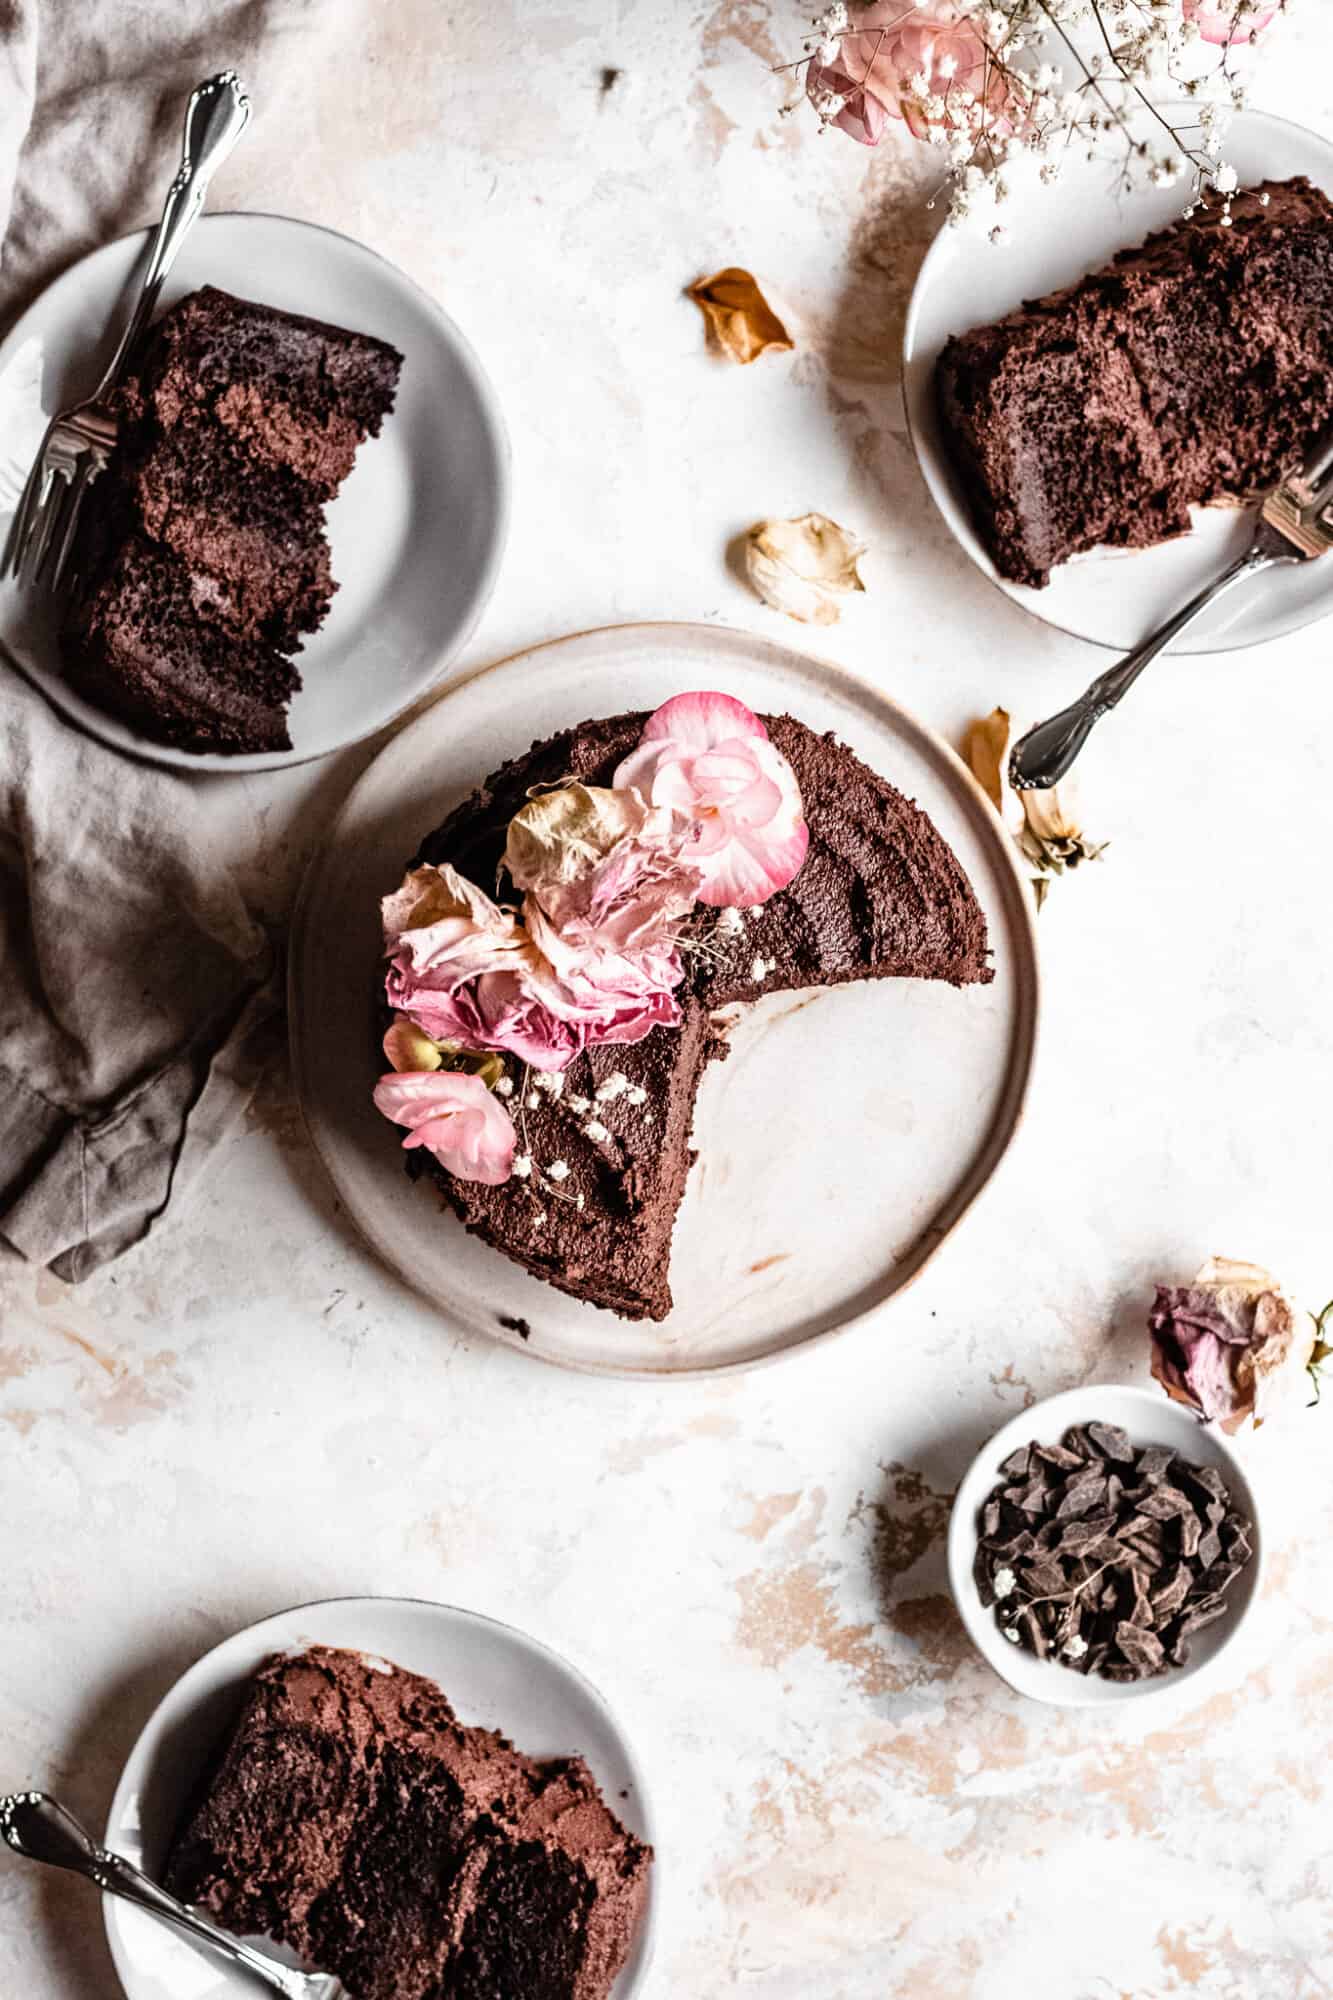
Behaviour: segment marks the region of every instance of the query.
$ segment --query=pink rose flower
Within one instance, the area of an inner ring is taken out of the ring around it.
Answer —
[[[616,789],[636,791],[651,807],[666,807],[689,828],[680,847],[680,860],[698,872],[698,900],[713,906],[760,904],[792,880],[807,855],[808,837],[796,776],[760,721],[743,703],[718,692],[680,695],[659,708],[646,724],[639,747],[618,766],[613,782]]]
[[[1263,4],[1263,0],[1183,0],[1183,20],[1195,25],[1204,41],[1223,48],[1253,41],[1267,28],[1279,10],[1277,5]]]
[[[477,1076],[451,1069],[426,1072],[389,1073],[381,1078],[374,1089],[374,1104],[385,1117],[409,1129],[403,1148],[427,1147],[446,1170],[460,1179],[496,1186],[509,1180],[516,1144],[514,1125],[504,1107]]]
[[[1318,1360],[1319,1322],[1298,1306],[1269,1272],[1251,1263],[1212,1257],[1187,1286],[1158,1286],[1149,1318],[1152,1373],[1172,1399],[1194,1410],[1203,1422],[1218,1421],[1223,1430],[1234,1433],[1250,1420],[1257,1428],[1291,1393]]]
[[[865,145],[878,146],[890,119],[903,119],[915,137],[924,139],[933,123],[949,130],[966,129],[973,100],[985,99],[989,128],[999,137],[1012,132],[1015,107],[1004,73],[988,61],[987,47],[977,26],[948,0],[914,9],[897,0],[880,0],[856,14],[857,29],[840,37],[837,55],[828,63],[810,62],[805,85],[812,100],[830,91],[846,101],[832,123]],[[944,99],[944,115],[929,120],[923,101],[929,95]]]

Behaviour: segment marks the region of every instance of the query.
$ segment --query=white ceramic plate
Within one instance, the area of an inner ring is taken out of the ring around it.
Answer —
[[[602,1696],[565,1660],[535,1639],[475,1613],[422,1601],[386,1598],[349,1598],[308,1605],[275,1615],[227,1639],[194,1665],[161,1701],[130,1753],[111,1807],[105,1843],[160,1878],[172,1835],[211,1752],[229,1724],[245,1680],[267,1656],[317,1645],[360,1650],[436,1680],[464,1722],[501,1730],[530,1756],[583,1755],[612,1808],[636,1836],[655,1845],[648,1795],[635,1756]],[[111,1952],[128,2000],[254,2000],[254,1982],[131,1905],[107,1896],[102,1903]],[[659,1852],[650,1882],[647,1910],[631,1956],[614,1989],[613,2000],[632,2000],[644,1983],[651,1954],[661,1858]],[[290,1963],[290,1954],[265,1946]]]
[[[29,677],[74,721],[116,747],[165,765],[234,772],[270,769],[322,756],[383,726],[428,690],[470,634],[493,588],[505,539],[509,483],[507,442],[495,395],[473,350],[452,320],[405,275],[359,242],[307,223],[262,214],[224,213],[204,216],[192,231],[163,294],[164,306],[205,283],[386,339],[405,356],[395,407],[377,440],[368,440],[328,514],[333,573],[340,583],[327,620],[297,656],[304,683],[290,709],[291,751],[240,755],[196,754],[155,743],[76,695],[63,678],[48,606],[7,582],[0,586],[0,637]],[[143,231],[88,254],[46,289],[0,344],[0,539],[5,534],[49,414],[94,387],[106,354],[97,348],[99,333],[120,324],[148,237]]]
[[[886,697],[835,668],[747,634],[701,625],[644,625],[583,634],[511,659],[451,690],[382,752],[349,797],[307,879],[294,927],[290,1012],[294,1071],[308,1127],[347,1211],[377,1252],[456,1324],[565,1365],[622,1374],[702,1372],[751,1364],[842,1328],[907,1285],[952,1230],[1004,1155],[1021,1110],[1032,1056],[1037,999],[1035,944],[1028,897],[997,815],[952,751]],[[373,1109],[370,1093],[377,1066],[378,899],[396,884],[424,834],[504,759],[576,720],[658,705],[676,692],[715,686],[763,711],[789,711],[816,730],[835,730],[864,760],[926,808],[963,863],[986,912],[997,966],[993,985],[962,990],[908,979],[761,1000],[733,1034],[731,1059],[709,1072],[700,1095],[693,1136],[700,1151],[676,1228],[671,1267],[675,1309],[663,1324],[632,1323],[555,1291],[467,1233],[427,1181],[407,1182],[396,1132]]]
[[[1003,1427],[977,1456],[961,1484],[951,1514],[948,1536],[948,1569],[951,1590],[970,1637],[995,1671],[1019,1693],[1051,1705],[1089,1709],[1165,1698],[1187,1689],[1192,1702],[1221,1674],[1223,1653],[1240,1651],[1234,1644],[1258,1595],[1265,1547],[1253,1491],[1233,1449],[1215,1426],[1206,1427],[1163,1393],[1108,1385],[1093,1385],[1060,1393],[1029,1408]],[[1014,1449],[1027,1442],[1057,1443],[1067,1428],[1092,1421],[1121,1426],[1137,1445],[1163,1444],[1196,1464],[1218,1468],[1238,1508],[1254,1522],[1254,1557],[1227,1594],[1227,1613],[1193,1639],[1190,1663],[1156,1679],[1120,1684],[1080,1674],[1053,1661],[1040,1661],[1002,1636],[993,1612],[982,1606],[972,1573],[978,1540],[978,1517],[983,1502],[1002,1477],[999,1466]]]
[[[909,308],[904,345],[904,391],[909,428],[924,477],[949,527],[978,567],[1020,605],[1064,632],[1124,652],[1139,644],[1242,551],[1253,528],[1252,514],[1236,508],[1197,509],[1192,533],[1147,551],[1095,550],[1057,567],[1046,589],[1035,590],[1000,579],[978,535],[943,443],[933,388],[934,365],[949,336],[997,319],[1022,303],[1070,283],[1179,216],[1185,199],[1179,188],[1116,192],[1114,161],[1100,157],[1093,163],[1070,156],[1058,185],[1039,186],[1030,160],[1014,165],[1013,198],[1003,216],[1014,240],[1000,249],[984,240],[997,215],[993,209],[939,233],[922,266]],[[1231,593],[1201,617],[1174,649],[1180,653],[1207,653],[1247,646],[1297,630],[1333,609],[1333,561],[1270,572]],[[1231,125],[1226,150],[1244,185],[1301,174],[1333,196],[1333,143],[1266,113],[1243,113]]]

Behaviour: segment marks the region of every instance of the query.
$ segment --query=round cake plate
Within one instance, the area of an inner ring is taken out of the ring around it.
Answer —
[[[1117,167],[1110,157],[1078,158],[1069,154],[1055,186],[1038,185],[1032,161],[1015,162],[1012,198],[1001,215],[1013,239],[1000,249],[985,240],[997,217],[993,208],[940,231],[923,262],[909,308],[904,341],[903,382],[908,425],[923,477],[955,537],[980,570],[1016,603],[1055,628],[1123,653],[1138,645],[1243,551],[1253,530],[1253,513],[1232,506],[1196,509],[1191,533],[1143,551],[1095,550],[1057,566],[1047,587],[1037,591],[1000,578],[978,534],[962,488],[945,448],[934,392],[935,365],[948,337],[1002,317],[1022,303],[1063,287],[1180,217],[1186,198],[1181,188],[1116,190]],[[1333,563],[1314,561],[1262,575],[1227,596],[1201,616],[1173,651],[1202,654],[1250,646],[1297,630],[1333,611]],[[1277,117],[1249,111],[1236,116],[1227,133],[1226,154],[1244,185],[1301,174],[1333,197],[1333,142]]]
[[[655,1846],[650,1800],[636,1757],[604,1698],[569,1662],[534,1638],[474,1612],[418,1600],[371,1597],[329,1600],[278,1613],[228,1638],[190,1668],[166,1695],[146,1724],[126,1762],[110,1811],[104,1842],[160,1879],[173,1833],[216,1746],[232,1718],[245,1682],[267,1656],[317,1645],[356,1650],[438,1682],[463,1722],[501,1731],[529,1755],[548,1758],[584,1756],[609,1805],[634,1835]],[[103,1909],[111,1955],[129,2000],[252,2000],[258,1990],[251,1979],[130,1904],[104,1896]],[[661,1855],[650,1878],[645,1917],[611,2000],[630,2000],[642,1990],[652,1953]],[[255,1940],[287,1963],[295,1962],[283,1949]]]
[[[495,394],[473,350],[454,322],[404,274],[364,245],[330,230],[285,217],[219,212],[200,218],[163,291],[164,306],[207,282],[267,304],[387,339],[405,356],[395,406],[377,439],[367,441],[327,515],[337,592],[325,623],[297,655],[303,683],[290,708],[291,750],[238,755],[198,754],[155,742],[81,698],[64,679],[49,600],[0,583],[0,641],[29,678],[71,719],[112,746],[163,765],[235,773],[273,769],[320,757],[377,731],[418,700],[439,678],[476,625],[493,587],[505,541],[509,485],[509,447]],[[0,344],[0,542],[4,537],[50,413],[93,388],[102,359],[97,334],[117,329],[148,237],[141,231],[96,250],[73,265],[43,292]]]
[[[828,665],[772,642],[715,626],[660,624],[603,629],[541,646],[454,686],[382,751],[347,799],[306,879],[295,922],[290,964],[293,1069],[309,1132],[349,1216],[382,1258],[461,1327],[569,1367],[623,1375],[679,1375],[746,1367],[830,1335],[898,1295],[943,1243],[996,1169],[1020,1118],[1033,1052],[1039,990],[1030,899],[998,815],[952,751],[881,692]],[[835,731],[857,754],[927,810],[965,867],[986,913],[997,974],[991,986],[962,989],[909,979],[763,998],[741,1015],[726,1063],[709,1068],[700,1091],[692,1137],[699,1154],[677,1222],[670,1266],[675,1308],[663,1323],[631,1322],[554,1290],[465,1231],[427,1180],[408,1182],[396,1131],[374,1109],[380,897],[396,886],[423,836],[503,760],[577,720],[658,706],[674,693],[718,687],[763,712],[789,712],[817,731]]]

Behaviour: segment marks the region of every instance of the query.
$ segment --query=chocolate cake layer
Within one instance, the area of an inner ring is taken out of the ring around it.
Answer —
[[[194,572],[170,553],[138,535],[121,540],[103,567],[89,576],[70,605],[64,631],[65,668],[71,683],[92,702],[126,718],[155,738],[186,749],[234,751],[290,748],[285,711],[301,680],[293,661],[261,639],[241,638],[217,612],[219,582],[208,573]]]
[[[468,1228],[557,1288],[632,1318],[663,1319],[672,1307],[668,1268],[672,1232],[692,1160],[689,1142],[695,1099],[705,1066],[727,1052],[712,1018],[717,1009],[764,993],[891,977],[930,978],[959,986],[991,980],[984,916],[958,860],[924,813],[837,742],[781,715],[764,721],[797,776],[811,838],[806,860],[790,886],[738,920],[710,911],[693,919],[698,949],[688,952],[679,1029],[658,1029],[636,1045],[594,1047],[575,1058],[555,1089],[521,1092],[522,1067],[510,1062],[521,1147],[542,1168],[559,1159],[569,1169],[555,1196],[547,1186],[514,1180],[495,1187],[455,1179],[423,1148],[408,1155],[408,1172],[430,1174]],[[528,791],[569,776],[604,785],[639,739],[645,714],[589,722],[541,743],[495,773],[425,841],[415,863],[449,863],[479,885],[495,884],[509,819],[526,803]],[[608,1136],[588,1137],[591,1122]]]
[[[93,700],[154,738],[192,750],[235,753],[290,748],[284,708],[301,679],[287,659],[325,618],[334,589],[323,506],[349,471],[359,442],[377,433],[393,401],[401,357],[382,341],[204,288],[173,307],[149,333],[135,374],[117,392],[121,430],[111,465],[86,504],[74,559],[78,580],[61,632],[69,677]]]
[[[460,1724],[442,1691],[432,1681],[346,1651],[315,1648],[295,1658],[274,1658],[254,1675],[238,1718],[178,1832],[168,1865],[167,1885],[234,1931],[271,1936],[342,1979],[357,2000],[605,2000],[631,1946],[646,1894],[651,1854],[611,1813],[581,1758],[536,1762],[494,1733]]]
[[[1189,529],[1191,505],[1242,501],[1277,482],[1333,416],[1333,204],[1305,178],[1270,183],[1235,197],[1228,227],[1219,201],[1155,235],[1076,284],[948,341],[937,368],[937,396],[946,443],[963,482],[976,524],[1000,574],[1016,582],[1044,587],[1055,564],[1098,545],[1142,548]]]
[[[358,444],[377,435],[394,398],[402,356],[385,342],[320,321],[257,304],[207,285],[181,301],[154,328],[140,372],[144,394],[163,430],[205,415],[225,428],[255,461],[291,469],[325,498],[332,497],[350,471]]]
[[[213,575],[223,587],[216,596],[220,614],[247,636],[261,635],[276,645],[294,651],[303,634],[317,629],[326,615],[335,589],[322,505],[312,487],[286,469],[249,466],[224,430],[196,420],[152,436],[127,476],[142,533],[174,552],[193,572]]]

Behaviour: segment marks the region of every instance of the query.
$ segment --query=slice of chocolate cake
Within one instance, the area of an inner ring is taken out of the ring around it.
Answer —
[[[538,1763],[492,1732],[463,1725],[432,1681],[348,1651],[314,1648],[296,1658],[273,1658],[252,1678],[239,1716],[178,1831],[168,1863],[167,1886],[237,1933],[263,1935],[290,1946],[316,1968],[336,1973],[358,2000],[606,2000],[631,1947],[644,1906],[652,1853],[613,1816],[581,1758]]]
[[[947,342],[937,368],[937,396],[944,434],[980,533],[1000,574],[1018,583],[1044,587],[1055,564],[1099,545],[1140,548],[1188,530],[1191,505],[1243,501],[1277,482],[1333,416],[1333,203],[1306,179],[1264,184],[1235,198],[1227,226],[1220,201],[1159,233],[1076,284]]]
[[[290,748],[285,709],[301,678],[287,658],[326,616],[334,590],[323,508],[350,470],[358,444],[378,433],[394,398],[401,357],[385,342],[204,288],[173,307],[149,333],[135,373],[119,391],[121,432],[111,465],[86,504],[75,559],[77,577],[61,633],[67,672],[83,693],[151,737],[195,751],[236,753]]]
[[[468,1228],[557,1288],[633,1319],[663,1319],[672,1307],[668,1268],[672,1233],[692,1160],[690,1137],[696,1094],[707,1063],[727,1053],[713,1018],[717,1009],[767,993],[871,979],[925,978],[962,986],[992,979],[984,916],[958,860],[925,814],[832,737],[817,735],[789,715],[762,718],[798,780],[810,846],[794,880],[756,910],[700,912],[680,998],[683,1021],[633,1044],[590,1046],[557,1075],[524,1079],[523,1066],[507,1058],[514,1114],[535,1178],[493,1186],[452,1176],[424,1147],[407,1154],[409,1173],[430,1175]],[[475,884],[495,883],[510,819],[536,790],[570,777],[603,787],[639,740],[646,716],[630,714],[585,724],[540,743],[496,772],[428,838],[414,863],[450,864]],[[553,1162],[565,1169],[552,1194],[549,1169]]]

